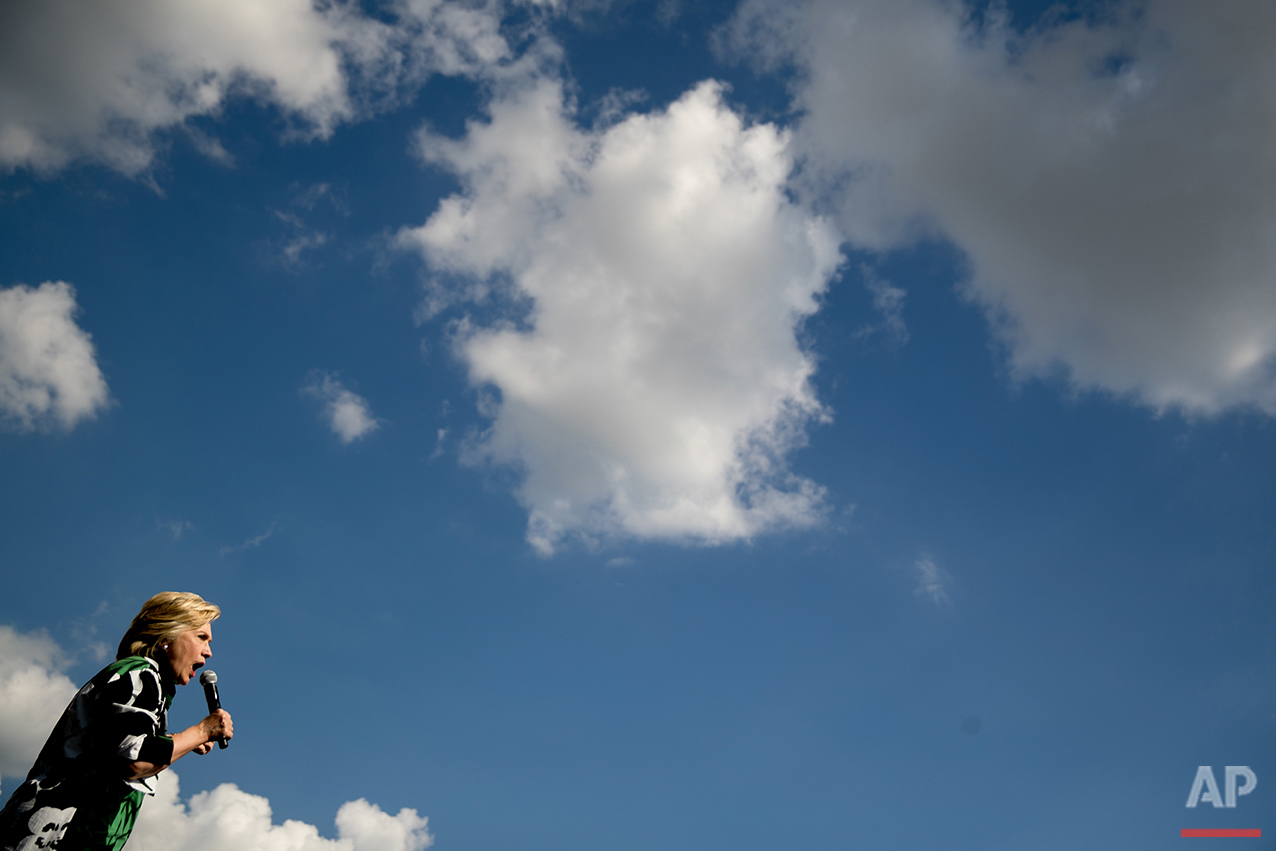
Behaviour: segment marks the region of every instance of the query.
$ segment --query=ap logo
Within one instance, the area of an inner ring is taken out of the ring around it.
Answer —
[[[1216,808],[1226,807],[1233,808],[1237,806],[1237,796],[1250,794],[1256,787],[1258,781],[1255,773],[1249,766],[1225,766],[1225,799],[1220,796],[1218,786],[1211,766],[1199,766],[1186,804],[1187,808],[1194,808],[1201,802],[1210,802]],[[1238,778],[1243,778],[1243,783],[1238,789],[1237,782]]]

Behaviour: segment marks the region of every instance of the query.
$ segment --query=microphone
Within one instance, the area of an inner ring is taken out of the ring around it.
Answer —
[[[217,687],[217,674],[211,670],[206,670],[200,675],[199,680],[204,689],[209,715],[221,708]],[[225,749],[228,745],[228,740],[221,737],[218,741],[219,748]]]

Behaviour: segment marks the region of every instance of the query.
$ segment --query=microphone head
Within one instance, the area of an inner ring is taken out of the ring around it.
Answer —
[[[211,670],[204,670],[199,677],[199,682],[203,685],[215,685],[217,682],[217,676],[215,672]]]

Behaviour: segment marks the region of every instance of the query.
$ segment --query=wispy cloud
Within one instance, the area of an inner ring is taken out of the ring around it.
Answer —
[[[949,603],[950,599],[945,586],[945,577],[943,572],[929,556],[916,560],[914,565],[918,572],[918,584],[916,590],[917,594],[928,599],[937,606],[942,606]]]
[[[237,545],[233,545],[223,546],[219,551],[219,556],[225,556],[234,553],[256,548],[272,536],[277,527],[277,523],[272,523],[266,531],[256,536],[249,538]]]
[[[323,202],[339,213],[348,214],[348,203],[344,192],[340,193],[334,190],[332,184],[321,182],[297,190],[291,201],[292,207],[312,211]]]
[[[895,345],[903,345],[909,341],[909,333],[903,318],[903,310],[906,291],[879,277],[871,267],[865,264],[860,267],[864,286],[872,296],[874,309],[880,314],[880,322],[867,324],[855,332],[855,337],[868,337],[879,333],[885,335],[889,342]]]
[[[172,535],[173,540],[180,540],[186,531],[192,531],[196,528],[191,521],[183,520],[176,520],[166,521],[156,518],[156,524],[157,528],[168,532]]]
[[[284,243],[279,252],[287,265],[295,267],[300,264],[301,258],[304,252],[319,248],[328,243],[329,237],[327,233],[319,231],[303,230]]]
[[[275,210],[274,215],[290,234],[279,243],[274,243],[285,266],[295,269],[301,265],[304,254],[321,248],[331,240],[333,234],[315,227],[306,220],[321,202],[339,214],[349,214],[344,197],[339,197],[330,184],[320,182],[295,191],[288,210]]]
[[[380,427],[380,423],[372,414],[367,400],[345,387],[337,376],[316,370],[311,375],[309,382],[303,387],[302,392],[322,400],[324,404],[324,415],[333,431],[345,445],[363,437]]]
[[[449,429],[440,427],[437,431],[435,448],[430,456],[431,460],[439,458],[444,454],[445,448],[445,441],[449,433]]]

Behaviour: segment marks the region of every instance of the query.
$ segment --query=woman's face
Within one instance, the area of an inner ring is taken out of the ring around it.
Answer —
[[[205,660],[211,656],[211,623],[184,632],[164,647],[164,651],[172,669],[174,681],[180,685],[185,685],[191,680],[197,670],[204,665]]]

